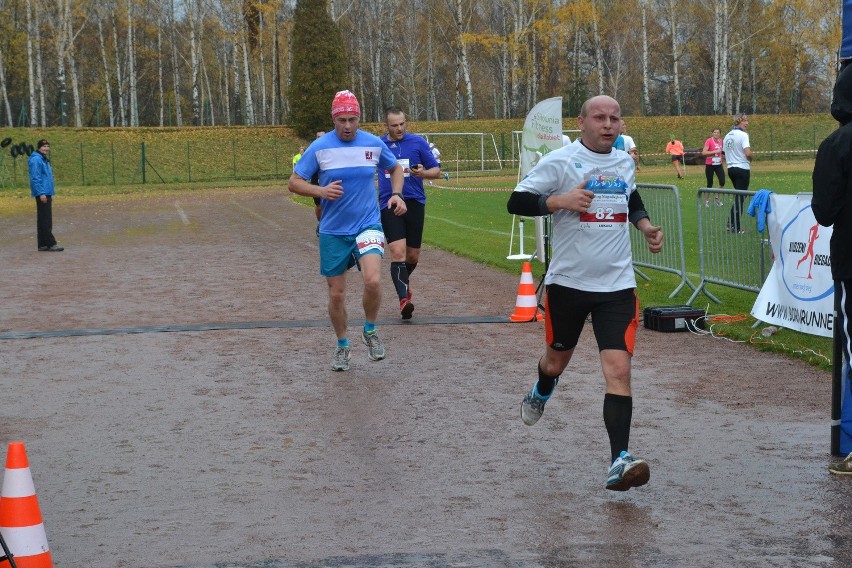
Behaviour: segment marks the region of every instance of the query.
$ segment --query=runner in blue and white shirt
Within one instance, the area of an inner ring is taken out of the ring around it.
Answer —
[[[513,191],[508,203],[509,213],[530,216],[553,215],[553,258],[545,278],[547,289],[545,307],[546,349],[538,364],[538,380],[521,403],[521,418],[526,425],[534,425],[542,415],[545,405],[572,356],[587,317],[591,315],[606,385],[603,409],[604,422],[609,436],[612,461],[608,471],[607,489],[620,491],[646,484],[650,476],[649,465],[643,460],[634,458],[628,451],[632,406],[630,366],[638,323],[638,301],[636,296],[629,231],[630,222],[641,231],[652,253],[661,252],[663,244],[663,230],[651,223],[635,185],[633,160],[627,152],[613,149],[613,144],[621,129],[621,111],[617,101],[608,96],[596,96],[585,102],[578,118],[581,138],[544,156]]]
[[[385,240],[381,225],[375,182],[376,169],[388,170],[395,193],[386,204],[398,215],[404,215],[407,207],[401,196],[403,175],[396,158],[377,136],[359,130],[360,106],[355,96],[349,91],[337,92],[332,105],[332,116],[335,130],[320,137],[310,145],[296,165],[288,183],[290,191],[305,196],[321,198],[322,214],[318,230],[321,274],[326,277],[329,289],[329,315],[338,340],[331,368],[340,371],[348,370],[350,363],[350,346],[347,334],[347,317],[345,297],[346,271],[358,262],[364,282],[363,302],[366,319],[362,336],[371,361],[385,358],[385,349],[375,329],[381,299],[380,272]],[[317,173],[319,186],[311,184],[310,179]]]

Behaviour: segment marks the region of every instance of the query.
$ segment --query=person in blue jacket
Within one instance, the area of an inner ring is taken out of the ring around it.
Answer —
[[[440,166],[424,138],[406,131],[407,123],[405,113],[397,107],[390,107],[385,110],[387,134],[381,138],[403,168],[404,180],[402,195],[407,211],[404,215],[397,215],[395,211],[387,206],[393,192],[389,171],[379,171],[379,199],[382,226],[391,255],[390,274],[398,296],[402,319],[411,319],[414,307],[409,277],[419,262],[425,218],[426,197],[422,179],[436,179],[442,176]]]
[[[39,251],[51,251],[56,252],[64,250],[63,246],[59,246],[52,232],[52,203],[55,192],[53,174],[49,159],[50,145],[46,139],[42,139],[37,142],[37,150],[31,154],[28,160],[31,194],[35,198],[37,209],[37,238]]]

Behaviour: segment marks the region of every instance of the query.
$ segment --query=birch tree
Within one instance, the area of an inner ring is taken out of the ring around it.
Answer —
[[[180,86],[180,71],[178,55],[177,36],[176,30],[177,24],[175,17],[175,11],[174,0],[170,0],[170,42],[172,69],[172,84],[174,96],[175,118],[176,127],[183,127],[182,112],[182,100]]]
[[[37,36],[35,32],[35,26],[33,17],[32,0],[26,0],[25,5],[27,21],[27,43],[28,65],[29,105],[30,111],[30,127],[37,127],[36,86],[36,78],[34,74],[34,64],[33,57],[34,48],[33,44]],[[11,117],[11,110],[9,110],[9,126],[12,126]]]
[[[5,67],[3,55],[2,46],[0,46],[0,92],[5,110],[6,117],[8,126],[11,127],[13,126],[11,110],[11,106],[9,102],[6,81]]]
[[[129,96],[130,118],[130,126],[135,127],[139,127],[139,112],[137,90],[136,57],[134,6],[133,0],[126,0],[127,10],[127,43],[126,47],[127,51],[127,71]]]
[[[114,4],[112,14],[112,28],[114,55],[114,62],[116,70],[116,80],[118,97],[119,115],[119,122],[122,127],[127,127],[127,116],[125,108],[126,98],[125,83],[123,78],[120,51],[120,46],[118,38],[118,30],[116,14],[117,6]]]
[[[648,5],[647,0],[640,0],[640,4],[642,28],[642,107],[645,115],[649,115],[653,114],[652,106],[650,96],[650,79],[649,56],[649,50],[647,28],[647,17]]]
[[[98,40],[103,70],[103,75],[105,91],[105,96],[108,104],[109,122],[110,127],[115,127],[115,112],[112,93],[112,87],[110,77],[109,65],[103,29],[103,14],[100,8],[96,8],[96,20],[98,32]]]

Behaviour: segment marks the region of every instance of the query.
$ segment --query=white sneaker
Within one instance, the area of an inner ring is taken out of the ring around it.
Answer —
[[[622,451],[619,457],[613,462],[608,471],[608,477],[606,487],[609,490],[620,491],[626,491],[633,487],[638,487],[648,483],[650,476],[650,472],[648,464],[644,460],[635,458],[628,451]]]
[[[350,347],[344,347],[338,346],[336,348],[331,366],[332,370],[337,371],[345,371],[349,369],[351,356]]]
[[[371,332],[362,332],[362,340],[368,348],[368,356],[370,360],[377,361],[385,358],[385,349],[376,331]]]

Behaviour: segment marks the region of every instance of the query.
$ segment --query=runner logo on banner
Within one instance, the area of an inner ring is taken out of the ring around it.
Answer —
[[[536,104],[527,115],[522,132],[519,177],[523,178],[542,156],[563,146],[562,129],[562,97],[554,97],[542,101]]]
[[[833,337],[834,303],[834,286],[832,278],[829,251],[832,229],[820,226],[815,220],[811,207],[810,196],[797,196],[771,194],[771,212],[767,217],[774,262],[769,274],[750,313],[758,320],[814,335]]]

